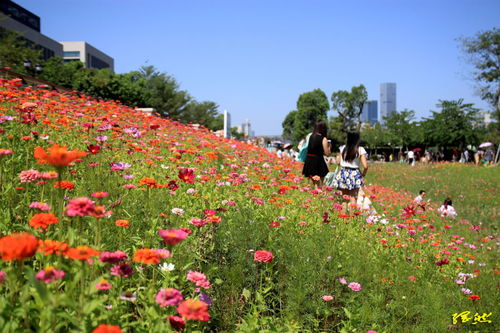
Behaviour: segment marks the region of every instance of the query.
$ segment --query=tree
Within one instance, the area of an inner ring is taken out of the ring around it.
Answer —
[[[164,117],[168,117],[175,120],[181,121],[185,121],[185,115],[188,105],[192,98],[187,92],[188,91],[179,90],[179,86],[175,78],[164,73],[160,73],[152,66],[142,66],[139,72],[142,78],[146,79],[146,91],[147,95],[146,100],[148,106],[155,108],[160,115]]]
[[[334,147],[343,145],[346,141],[346,132],[342,130],[343,126],[343,122],[341,118],[342,117],[336,117],[332,116],[329,118],[328,125],[328,137],[332,140],[332,144]]]
[[[39,74],[40,78],[55,84],[63,86],[69,88],[74,88],[75,78],[76,73],[84,69],[84,64],[79,61],[73,61],[66,63],[64,63],[62,58],[58,57],[52,57],[47,60],[44,64],[43,71]]]
[[[385,147],[388,143],[389,136],[387,132],[383,129],[381,125],[377,122],[374,126],[369,126],[363,130],[362,135],[362,140],[366,142],[366,146],[371,149],[375,149],[375,154],[377,154],[377,148]]]
[[[327,112],[330,108],[327,96],[321,89],[315,89],[315,90],[301,94],[298,99],[297,104],[297,108],[293,123],[293,137],[295,142],[299,142],[303,138],[312,130],[316,121],[320,120],[327,121]]]
[[[428,137],[430,142],[441,147],[456,148],[463,149],[466,145],[470,144],[474,145],[479,143],[479,133],[475,126],[478,121],[477,117],[478,109],[473,107],[473,104],[464,104],[463,99],[450,101],[440,100],[436,107],[442,108],[440,112],[432,111],[432,117],[424,120],[424,127],[426,137]]]
[[[295,126],[295,121],[297,113],[297,109],[289,112],[282,123],[283,131],[283,138],[290,140],[295,140],[294,134]]]
[[[363,107],[366,102],[368,97],[366,89],[363,84],[351,88],[351,92],[340,90],[333,93],[331,97],[332,105],[332,109],[338,113],[342,122],[342,126],[341,130],[346,133],[353,130],[360,131],[361,127],[360,114],[362,113]]]
[[[404,111],[390,113],[388,116],[384,117],[384,124],[387,129],[387,133],[390,141],[393,146],[407,147],[411,141],[412,137],[412,130],[413,126],[411,123],[415,116],[415,112],[410,110],[402,110]]]
[[[211,130],[219,130],[223,128],[223,115],[217,111],[219,106],[215,103],[210,101],[205,101],[200,103],[196,101],[192,101],[187,107],[184,119],[182,119],[188,123],[197,123]]]
[[[489,102],[495,110],[494,115],[497,121],[500,122],[500,28],[494,28],[487,31],[477,33],[475,37],[467,38],[461,38],[462,47],[464,52],[469,56],[469,61],[475,66],[474,79],[478,84],[481,98]]]
[[[18,73],[29,74],[24,65],[25,60],[29,60],[33,66],[42,63],[42,55],[41,50],[36,50],[28,40],[22,38],[21,34],[0,27],[0,67],[11,67],[12,70]]]

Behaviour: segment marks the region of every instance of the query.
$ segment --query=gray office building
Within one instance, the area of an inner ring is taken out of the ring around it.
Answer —
[[[368,101],[364,104],[362,112],[360,116],[360,120],[365,123],[369,123],[374,124],[378,121],[378,102],[375,100],[371,100],[373,101]]]
[[[382,83],[380,86],[380,116],[379,121],[383,124],[383,118],[387,116],[391,113],[397,111],[396,100],[396,83]]]
[[[54,40],[46,36],[41,33],[41,23],[40,18],[36,15],[15,3],[9,0],[0,0],[0,27],[9,30],[14,31],[20,34],[20,38],[33,47],[42,51],[42,56],[45,61],[53,56],[63,57],[63,48],[61,44]]]
[[[86,68],[100,69],[107,68],[114,72],[114,59],[108,55],[84,41],[63,41],[59,43],[61,43],[63,47],[64,54],[63,59],[64,63],[72,61],[80,61],[84,64]]]

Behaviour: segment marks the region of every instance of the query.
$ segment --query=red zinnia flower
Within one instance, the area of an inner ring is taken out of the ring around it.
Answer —
[[[169,315],[169,320],[170,324],[173,329],[184,329],[186,325],[186,322],[180,317],[171,315],[170,317]]]
[[[28,258],[32,256],[36,253],[38,246],[38,241],[36,237],[32,235],[25,233],[15,233],[10,235],[0,238],[0,254],[3,261],[22,260]]]
[[[195,177],[193,169],[183,168],[179,170],[178,177],[182,180],[189,183],[194,183],[194,180],[193,180]]]
[[[97,154],[100,150],[101,146],[97,145],[90,145],[87,147],[89,152],[92,154]]]
[[[480,300],[480,296],[478,295],[470,295],[467,297],[471,300],[475,301]]]

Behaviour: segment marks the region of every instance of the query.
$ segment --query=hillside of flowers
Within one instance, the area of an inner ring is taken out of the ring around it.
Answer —
[[[365,198],[374,205],[354,207],[352,215],[342,214],[343,197],[333,189],[316,190],[300,175],[301,163],[277,159],[265,149],[237,141],[217,137],[205,129],[147,115],[114,101],[103,101],[75,93],[60,93],[39,87],[22,87],[18,80],[0,80],[0,331],[5,332],[404,332],[499,330],[498,237],[488,228],[469,221],[438,216],[433,207],[415,207],[410,196],[379,184],[368,186]]]

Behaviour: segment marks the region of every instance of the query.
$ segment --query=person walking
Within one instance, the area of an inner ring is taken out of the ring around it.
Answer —
[[[340,147],[340,153],[338,156],[337,161],[340,166],[340,170],[337,174],[334,181],[334,186],[342,191],[342,194],[349,197],[350,207],[355,206],[358,195],[359,189],[364,186],[364,178],[368,170],[368,166],[366,156],[366,152],[363,147],[359,146],[360,138],[359,132],[349,132],[347,135],[347,140],[346,145]],[[363,172],[360,171],[360,166],[363,166]],[[346,213],[347,210],[344,203],[344,210]]]
[[[309,139],[306,159],[304,163],[302,174],[306,177],[310,178],[317,189],[323,186],[324,178],[328,173],[329,171],[324,157],[331,155],[330,147],[327,138],[327,127],[324,121],[321,120],[316,122],[313,132]]]

